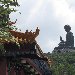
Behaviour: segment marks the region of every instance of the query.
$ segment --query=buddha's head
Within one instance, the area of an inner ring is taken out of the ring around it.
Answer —
[[[71,29],[72,28],[68,25],[65,25],[64,28],[66,32],[69,32]]]

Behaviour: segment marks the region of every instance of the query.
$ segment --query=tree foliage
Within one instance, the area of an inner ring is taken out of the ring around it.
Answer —
[[[10,37],[9,29],[10,30],[11,30],[15,28],[15,27],[11,25],[17,23],[15,22],[11,22],[9,16],[11,13],[12,12],[16,12],[16,11],[13,6],[15,6],[15,7],[20,5],[18,4],[17,0],[0,0],[0,39],[2,36],[2,40],[3,38],[7,38],[7,36]]]
[[[60,53],[48,54],[47,52],[48,57],[53,60],[51,68],[53,73],[53,75],[75,75],[75,53],[70,52],[68,53]]]

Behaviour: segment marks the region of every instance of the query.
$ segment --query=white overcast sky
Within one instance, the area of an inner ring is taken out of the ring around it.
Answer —
[[[30,30],[35,31],[36,27],[39,27],[40,31],[40,33],[38,37],[36,39],[41,48],[43,52],[53,52],[51,51],[55,48],[54,47],[58,46],[58,44],[60,41],[60,36],[62,36],[63,40],[65,40],[66,34],[66,33],[64,29],[64,25],[68,24],[73,28],[71,28],[74,35],[75,37],[75,0],[18,0],[18,1],[20,5],[21,6],[16,8],[18,11],[16,13],[12,13],[10,16],[10,17],[12,21],[15,21],[15,19],[19,20],[17,21],[16,26],[22,30],[22,32],[25,32],[27,28],[30,32]],[[21,14],[18,13],[21,12]]]

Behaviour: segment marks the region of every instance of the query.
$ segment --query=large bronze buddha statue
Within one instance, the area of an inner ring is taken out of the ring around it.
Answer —
[[[59,49],[68,48],[73,48],[74,46],[74,38],[73,33],[69,30],[71,30],[71,27],[69,25],[65,25],[64,28],[67,33],[66,36],[66,41],[62,40],[62,37],[60,35],[60,43],[58,45],[60,46],[56,47],[55,48],[55,49]]]

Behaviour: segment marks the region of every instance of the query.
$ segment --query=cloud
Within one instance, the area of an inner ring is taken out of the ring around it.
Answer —
[[[16,22],[18,28],[21,28],[22,32],[25,32],[26,29],[35,31],[36,27],[38,26],[40,29],[40,33],[38,37],[36,39],[40,46],[44,52],[52,52],[52,50],[53,50],[55,46],[57,46],[60,41],[59,39],[59,35],[61,35],[64,41],[65,39],[66,33],[64,29],[64,25],[66,24],[70,24],[71,28],[72,26],[72,31],[74,34],[75,35],[75,11],[74,12],[75,8],[75,0],[18,0],[20,4],[20,7],[16,8],[22,13],[20,14],[17,12],[13,14],[11,14],[11,19],[14,20],[17,18],[18,19],[17,24]]]
[[[67,23],[71,24],[75,23],[74,21],[75,17],[75,14],[71,9],[70,7],[69,9],[70,5],[66,0],[53,0],[52,2],[54,11],[55,13],[55,17],[59,18],[57,19],[60,20],[58,19],[62,20],[62,22],[66,23],[67,25]]]
[[[33,21],[33,20],[36,16],[38,12],[39,14],[39,11],[43,4],[43,0],[38,0],[35,4],[33,8],[31,8],[29,15],[26,21],[26,25],[27,24]]]

